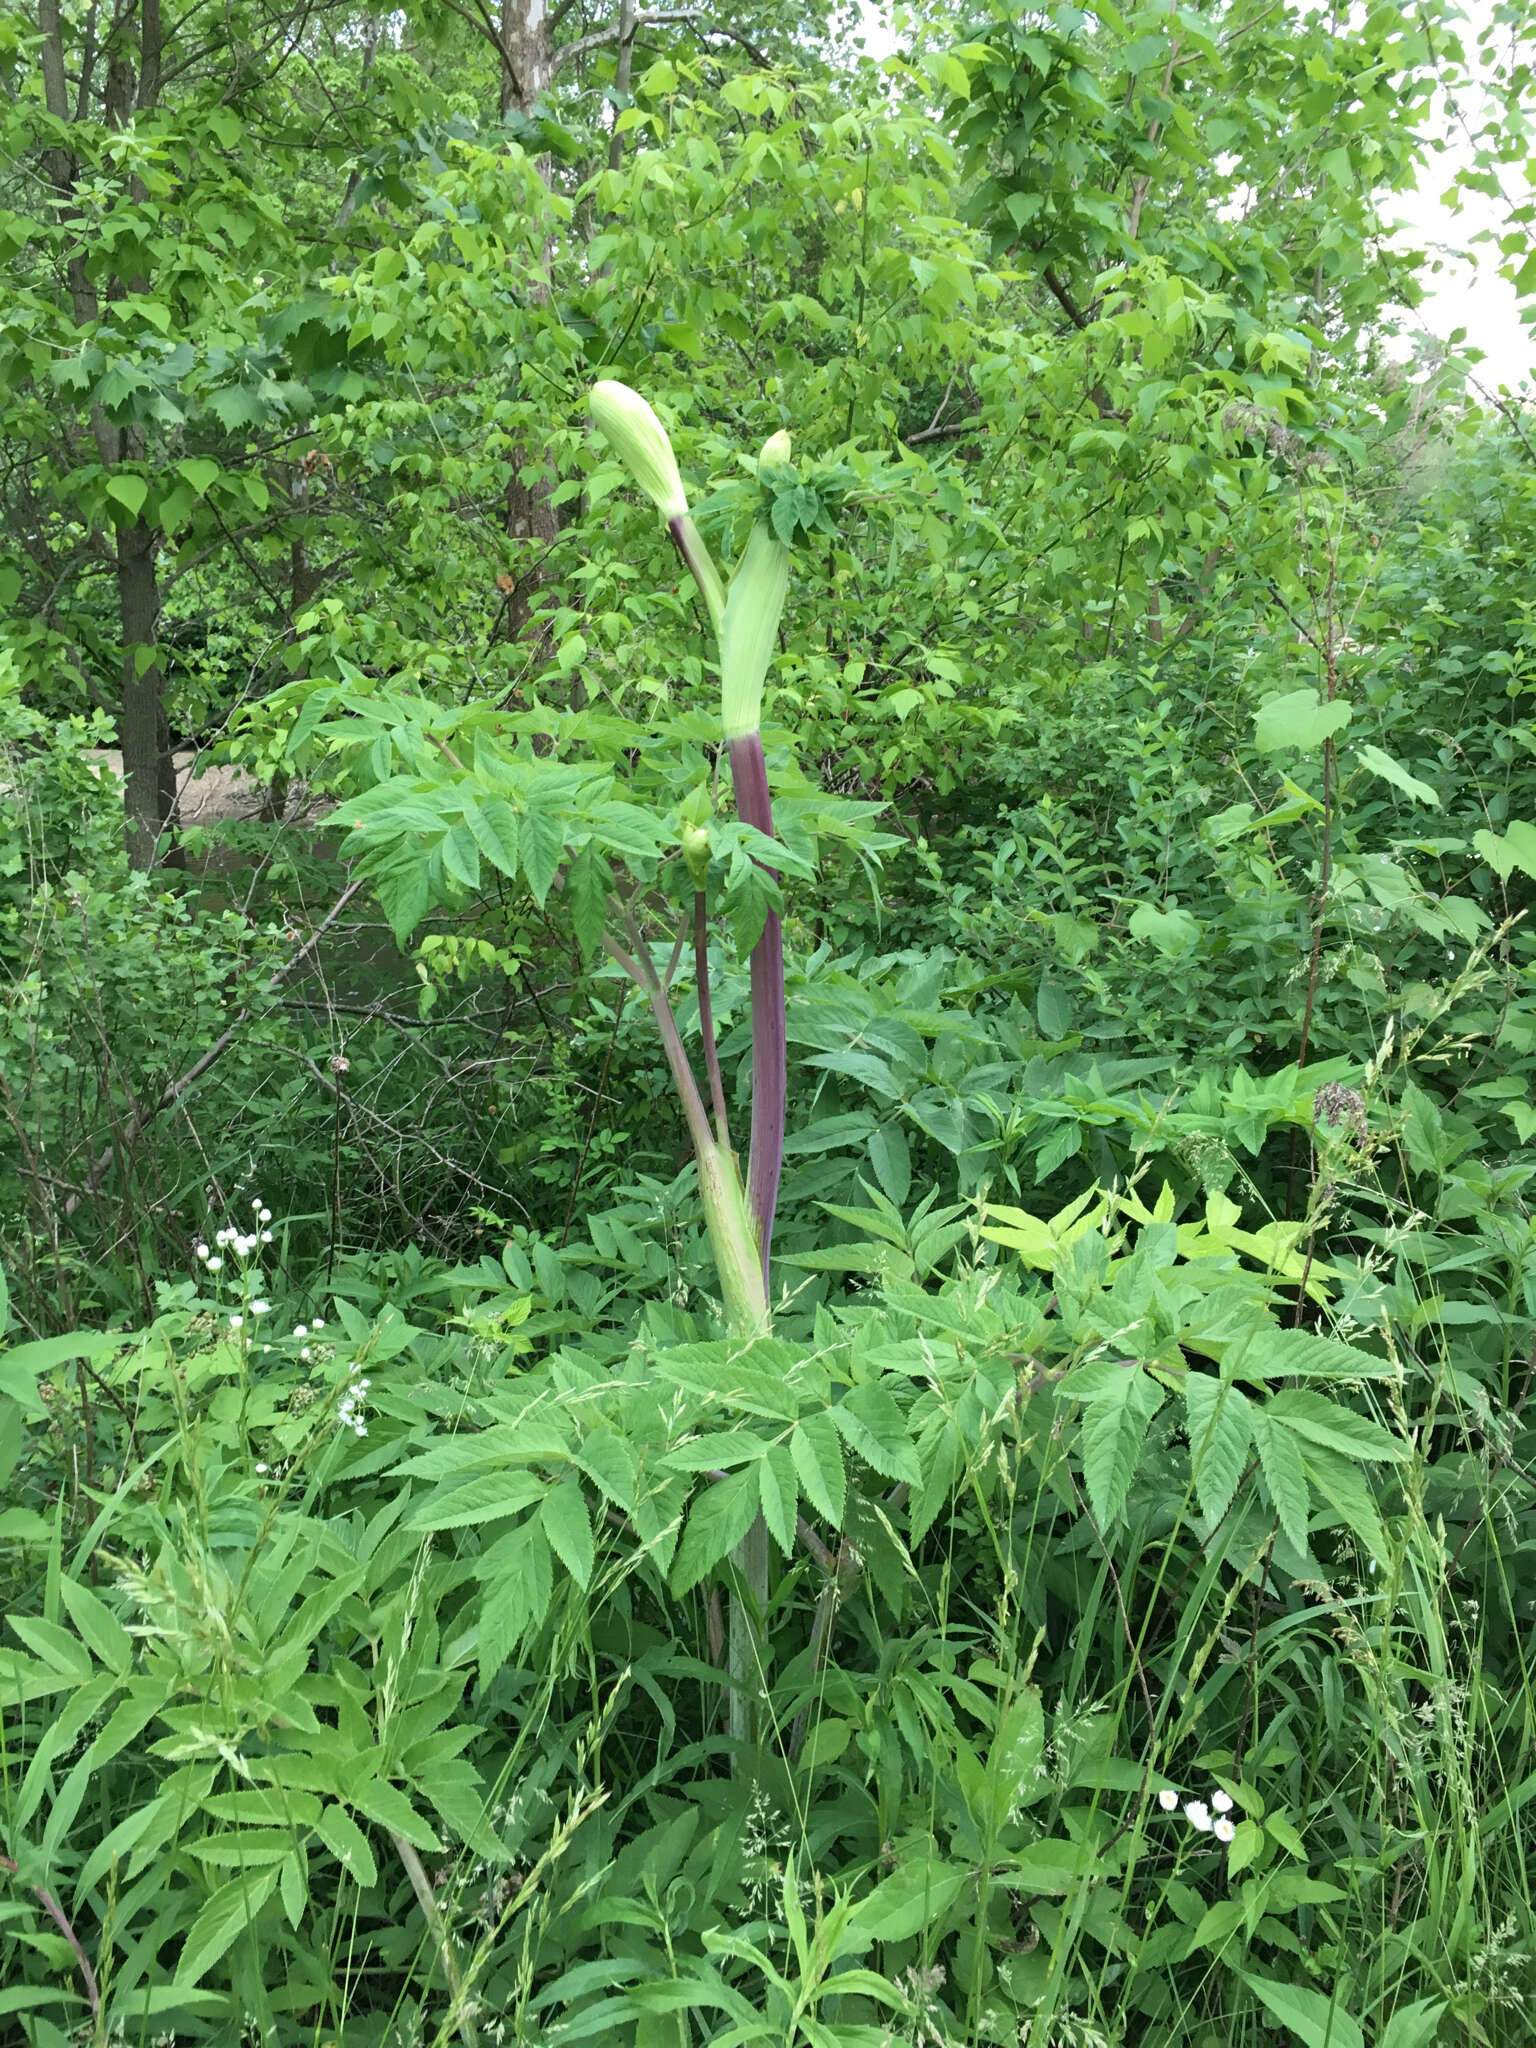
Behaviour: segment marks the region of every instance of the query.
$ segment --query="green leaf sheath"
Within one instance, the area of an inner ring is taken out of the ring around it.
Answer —
[[[787,1089],[787,1056],[782,929],[779,915],[770,909],[749,963],[753,1032],[753,1091],[747,1196],[750,1211],[758,1232],[766,1286],[783,1156]],[[739,815],[769,838],[774,836],[770,797],[760,733],[730,741],[728,749]]]

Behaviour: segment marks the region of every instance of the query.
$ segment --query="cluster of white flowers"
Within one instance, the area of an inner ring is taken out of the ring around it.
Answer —
[[[367,1436],[367,1428],[364,1418],[366,1411],[366,1396],[371,1383],[366,1376],[359,1375],[350,1380],[343,1394],[337,1410],[337,1422],[341,1428],[351,1428],[359,1438]]]
[[[1194,1799],[1182,1802],[1184,1815],[1190,1826],[1198,1832],[1213,1834],[1216,1840],[1228,1845],[1234,1838],[1237,1829],[1230,1816],[1235,1805],[1231,1796],[1222,1790],[1217,1790],[1208,1801]],[[1172,1788],[1164,1788],[1158,1792],[1158,1802],[1164,1812],[1171,1813],[1177,1811],[1181,1804],[1180,1794]]]
[[[262,1245],[273,1243],[273,1233],[269,1227],[272,1211],[257,1196],[251,1203],[256,1225],[250,1232],[244,1232],[232,1226],[221,1227],[214,1235],[212,1248],[207,1242],[199,1242],[195,1248],[195,1256],[211,1274],[222,1270],[226,1249],[242,1261],[249,1258]]]

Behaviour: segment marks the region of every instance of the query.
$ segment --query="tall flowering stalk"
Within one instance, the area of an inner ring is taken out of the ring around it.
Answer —
[[[596,384],[590,397],[595,423],[663,517],[681,557],[694,578],[719,640],[723,727],[739,817],[771,840],[774,831],[760,727],[762,694],[787,593],[789,554],[765,522],[757,522],[727,591],[691,516],[670,441],[652,408],[637,392],[614,380]],[[783,1153],[787,1092],[787,1058],[782,928],[778,914],[770,909],[750,960],[753,1060],[751,1130],[746,1197],[766,1292]],[[780,432],[763,445],[759,470],[782,466],[789,460],[790,436]]]
[[[652,1007],[694,1146],[702,1201],[730,1331],[745,1340],[769,1331],[768,1274],[784,1144],[787,1065],[782,927],[771,908],[750,959],[753,1071],[750,1153],[745,1191],[729,1140],[710,1017],[703,886],[708,866],[707,838],[696,820],[684,827],[684,856],[694,883],[694,932],[701,1016],[715,1118],[714,1131],[661,983],[636,929],[626,933],[627,947],[610,939],[608,948],[645,991]],[[719,643],[723,730],[740,819],[771,840],[773,823],[760,726],[763,688],[787,593],[789,554],[764,521],[756,524],[727,591],[693,520],[669,439],[649,403],[625,385],[606,379],[590,395],[594,420],[637,484],[656,505],[705,605]],[[729,1653],[732,1733],[745,1741],[755,1730],[751,1699],[757,1685],[769,1588],[769,1547],[766,1523],[759,1513],[733,1557],[743,1592],[732,1599]],[[759,469],[787,463],[790,437],[779,433],[761,451]]]

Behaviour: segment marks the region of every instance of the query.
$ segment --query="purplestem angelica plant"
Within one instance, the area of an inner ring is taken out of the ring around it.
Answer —
[[[787,593],[789,553],[764,521],[757,522],[727,591],[691,516],[669,439],[649,403],[628,387],[610,380],[595,385],[590,399],[595,422],[638,484],[653,500],[701,594],[719,642],[723,731],[740,818],[771,840],[773,821],[760,728],[762,693]],[[772,1232],[782,1167],[787,1089],[787,1064],[782,926],[778,914],[770,908],[750,960],[753,1060],[751,1134],[746,1195],[766,1299]],[[758,469],[782,467],[789,461],[790,436],[780,432],[763,447]],[[713,1067],[712,1033],[706,1021],[705,1042],[723,1147],[723,1108]],[[701,1017],[708,1017],[708,988],[700,955]],[[700,1138],[689,1118],[697,1153]],[[698,834],[696,822],[684,832]]]
[[[713,1032],[707,969],[705,884],[709,857],[707,833],[696,818],[683,826],[683,851],[694,887],[693,930],[700,1011],[715,1125],[713,1130],[660,978],[636,929],[626,930],[624,946],[610,938],[608,949],[648,995],[695,1150],[703,1205],[731,1335],[747,1340],[769,1332],[768,1281],[772,1233],[782,1166],[787,1088],[785,993],[781,920],[770,907],[750,959],[753,1060],[751,1134],[746,1191],[729,1140]],[[594,421],[637,483],[655,503],[700,594],[719,642],[723,730],[739,817],[769,840],[775,835],[760,727],[762,693],[787,593],[789,554],[764,520],[756,523],[727,590],[691,517],[670,441],[650,405],[627,386],[604,380],[590,394]],[[757,1720],[749,1705],[758,1686],[769,1584],[767,1526],[760,1513],[734,1555],[741,1589],[731,1600],[732,1734],[748,1739]],[[789,460],[790,438],[780,432],[763,447],[758,469],[783,467]]]

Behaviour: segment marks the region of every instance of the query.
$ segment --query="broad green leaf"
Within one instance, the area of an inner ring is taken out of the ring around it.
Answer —
[[[1011,1889],[1034,1895],[1066,1894],[1077,1880],[1093,1869],[1095,1857],[1091,1843],[1056,1839],[1046,1839],[1030,1844],[1008,1859],[1007,1881]]]
[[[903,1857],[896,1870],[855,1906],[852,1922],[864,1936],[879,1942],[901,1942],[925,1930],[936,1936],[943,1917],[956,1902],[972,1879],[969,1869],[929,1855]]]
[[[119,1676],[126,1675],[132,1666],[134,1655],[133,1638],[98,1595],[64,1575],[59,1582],[59,1591],[64,1605],[80,1634],[99,1661]]]
[[[1189,1369],[1184,1382],[1192,1471],[1201,1507],[1212,1523],[1220,1519],[1227,1511],[1245,1469],[1252,1439],[1250,1404],[1238,1388],[1224,1384],[1214,1376]]]
[[[1304,2048],[1366,2048],[1361,2027],[1337,2001],[1316,1990],[1260,1978],[1246,1971],[1236,1972],[1280,2023],[1294,2034]]]
[[[1527,877],[1536,878],[1536,826],[1518,820],[1510,824],[1506,834],[1501,837],[1483,828],[1473,834],[1473,845],[1476,852],[1505,882],[1517,866]]]
[[[1260,751],[1269,752],[1291,749],[1304,753],[1312,752],[1347,725],[1352,714],[1352,706],[1342,698],[1323,703],[1315,688],[1308,687],[1271,699],[1260,708],[1255,717],[1255,744]]]
[[[204,496],[221,474],[220,465],[215,461],[202,457],[181,459],[176,465],[176,470],[198,496]]]
[[[183,1944],[175,1975],[177,1985],[195,1985],[255,1920],[277,1885],[278,1873],[276,1866],[240,1875],[219,1887],[201,1908]]]
[[[126,510],[135,520],[142,511],[148,495],[148,484],[145,478],[129,474],[117,474],[108,478],[106,485],[107,495]]]
[[[1167,958],[1178,959],[1191,952],[1199,942],[1200,928],[1194,916],[1186,910],[1178,908],[1163,910],[1147,903],[1141,903],[1130,916],[1128,928],[1132,936],[1150,943]]]
[[[820,1721],[812,1728],[801,1753],[800,1762],[803,1769],[812,1770],[832,1762],[843,1754],[854,1732],[852,1724],[845,1720],[829,1719]]]
[[[1362,743],[1355,750],[1362,766],[1422,804],[1440,808],[1440,797],[1433,787],[1414,776],[1380,748],[1368,743]]]
[[[790,1453],[804,1493],[819,1514],[835,1528],[841,1528],[846,1504],[846,1475],[838,1434],[829,1414],[823,1411],[809,1413],[800,1418],[789,1439]]]
[[[590,1516],[581,1483],[573,1474],[569,1474],[546,1494],[540,1512],[540,1523],[552,1548],[576,1581],[584,1588],[589,1585],[595,1561],[595,1548]]]
[[[1081,1425],[1081,1453],[1084,1483],[1101,1531],[1114,1522],[1124,1504],[1150,1421],[1164,1402],[1163,1390],[1138,1362],[1129,1361],[1106,1374],[1095,1396],[1083,1402]]]
[[[1430,2048],[1438,2035],[1441,2018],[1446,2009],[1446,2000],[1428,1997],[1398,2008],[1376,2036],[1376,2048]]]
[[[758,1466],[752,1465],[721,1481],[706,1485],[695,1496],[670,1577],[674,1594],[686,1593],[741,1542],[759,1512]]]
[[[1041,1695],[1034,1686],[1024,1686],[1005,1706],[995,1728],[986,1763],[984,1778],[988,1811],[978,1816],[994,1840],[1011,1816],[1037,1801],[1049,1787],[1049,1775],[1043,1768],[1045,1725]]]

